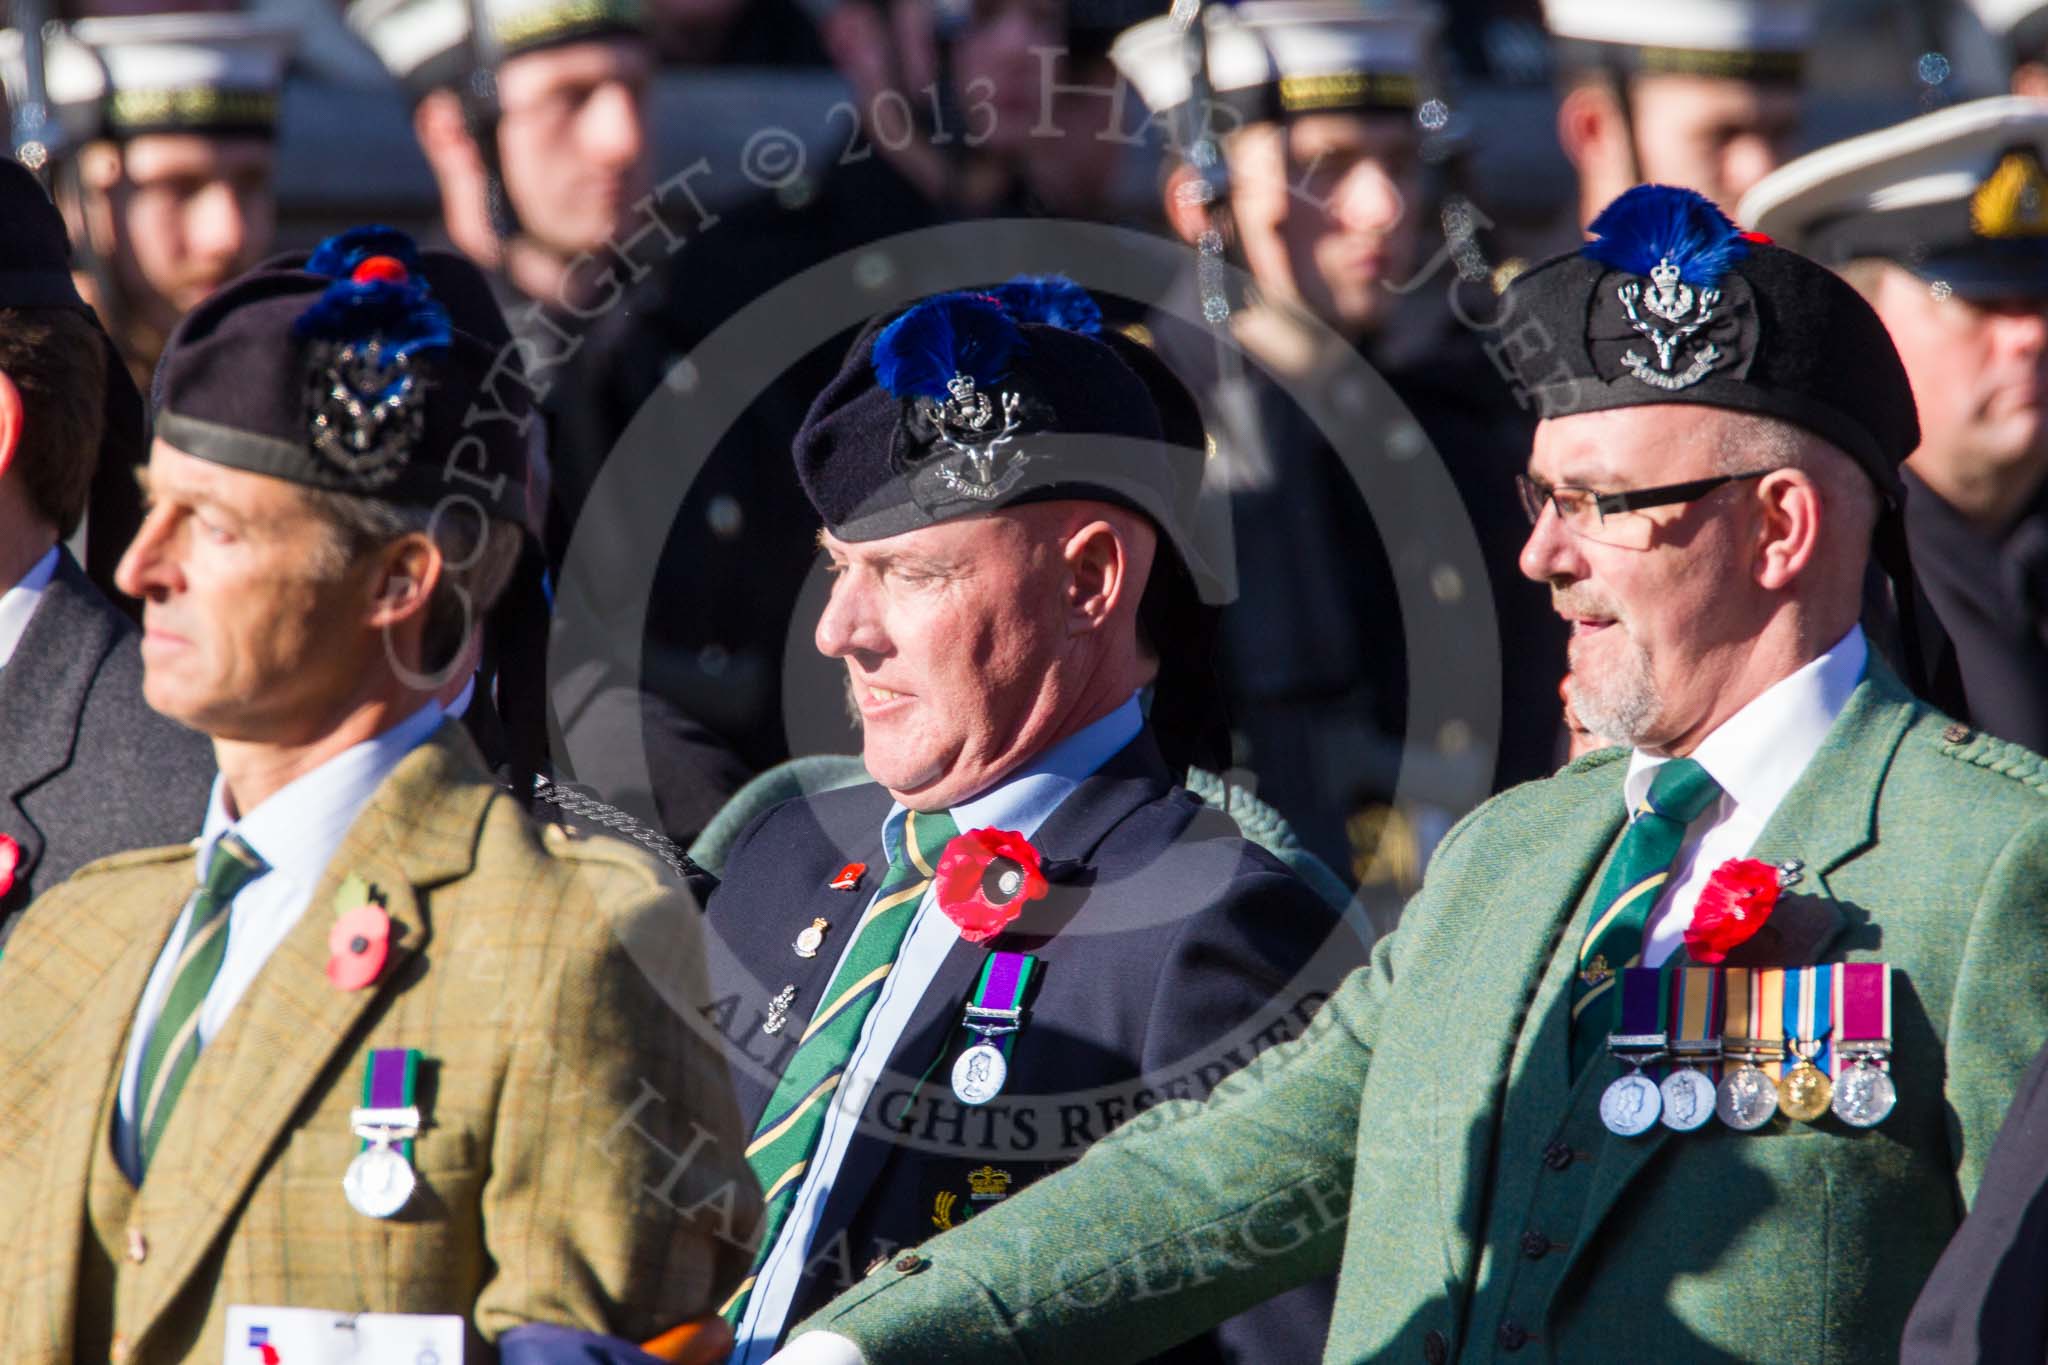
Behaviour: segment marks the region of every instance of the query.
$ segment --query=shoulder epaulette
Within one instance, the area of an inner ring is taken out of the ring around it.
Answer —
[[[2021,745],[1997,738],[1958,721],[1949,721],[1938,734],[1938,745],[1942,753],[1965,763],[2011,778],[2036,791],[2048,794],[2048,759]]]

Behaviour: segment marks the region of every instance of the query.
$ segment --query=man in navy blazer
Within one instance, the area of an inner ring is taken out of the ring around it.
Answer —
[[[941,295],[864,334],[796,439],[798,474],[820,517],[834,581],[814,643],[846,664],[872,784],[802,798],[769,810],[740,835],[708,907],[716,1022],[728,1039],[752,1165],[768,1196],[752,1275],[724,1311],[738,1338],[733,1365],[766,1360],[790,1325],[897,1251],[1003,1200],[1168,1097],[1202,1095],[1275,1042],[1301,1033],[1325,993],[1363,951],[1314,892],[1176,782],[1190,737],[1174,721],[1192,715],[1175,649],[1199,634],[1201,559],[1187,537],[1202,455],[1164,440],[1152,395],[1113,342],[1016,318],[985,295]],[[1328,1321],[1329,1287],[1313,1285],[1182,1349],[1175,1360],[1297,1361],[1315,1356]]]

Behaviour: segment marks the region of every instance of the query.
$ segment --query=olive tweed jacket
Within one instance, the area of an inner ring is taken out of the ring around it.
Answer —
[[[194,1067],[123,1229],[99,1226],[111,1159],[104,1147],[130,1025],[150,969],[196,880],[188,846],[118,855],[89,866],[27,911],[0,964],[0,1358],[14,1365],[68,1363],[81,1334],[129,1365],[222,1361],[225,1314],[232,1304],[464,1315],[472,1322],[470,1361],[494,1359],[488,1344],[519,1323],[549,1322],[641,1340],[716,1305],[746,1269],[746,1249],[718,1237],[727,1218],[744,1231],[758,1209],[721,1054],[685,1021],[704,996],[697,912],[630,846],[536,827],[486,775],[467,736],[451,721],[397,766],[358,815],[309,904]],[[422,1185],[400,1217],[380,1221],[352,1210],[340,1178],[360,1145],[350,1128],[370,1049],[419,1048],[425,1127],[414,1148]],[[339,890],[351,873],[381,892],[393,926],[391,957],[372,986],[344,992],[324,976]],[[111,1303],[93,1299],[111,1264]]]
[[[1619,1064],[1603,1057],[1573,1081],[1566,1024],[1573,953],[1623,816],[1621,751],[1608,751],[1490,801],[1446,838],[1402,924],[1325,1007],[1308,1037],[1265,1055],[1201,1106],[1179,1105],[1127,1126],[1071,1168],[894,1263],[802,1325],[853,1337],[873,1365],[972,1358],[981,1362],[1135,1360],[1284,1288],[1337,1268],[1341,1277],[1326,1361],[1862,1362],[1896,1358],[1905,1313],[1976,1190],[1985,1154],[2020,1077],[2048,1031],[2048,765],[2034,754],[1969,732],[1923,707],[1877,662],[1758,841],[1753,857],[1803,860],[1804,878],[1780,904],[1779,961],[1883,960],[1894,966],[1896,1113],[1874,1130],[1778,1118],[1753,1135],[1722,1127],[1625,1139],[1605,1133],[1593,1111]]]

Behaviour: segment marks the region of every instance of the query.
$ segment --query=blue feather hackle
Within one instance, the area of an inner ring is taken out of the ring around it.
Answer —
[[[920,302],[883,329],[875,341],[870,356],[881,387],[899,399],[924,398],[943,403],[949,396],[947,385],[955,374],[965,373],[981,388],[992,388],[1006,376],[1010,360],[1023,346],[1022,334],[998,301],[986,294],[949,293]]]
[[[1066,276],[1054,275],[1018,275],[996,287],[994,295],[1009,314],[1019,322],[1039,323],[1090,336],[1099,335],[1102,324],[1101,309],[1091,294]]]
[[[410,235],[400,230],[381,225],[371,224],[351,228],[323,240],[311,253],[304,268],[309,272],[344,279],[364,260],[374,256],[390,256],[400,261],[410,273],[417,274],[420,266],[418,247]]]
[[[1645,277],[1666,258],[1679,269],[1682,282],[1695,287],[1714,287],[1735,263],[1748,254],[1749,246],[1734,223],[1711,201],[1692,190],[1662,185],[1640,185],[1615,198],[1593,221],[1589,229],[1598,238],[1583,247],[1584,254],[1612,269]]]
[[[393,354],[407,355],[419,350],[450,345],[451,321],[443,306],[433,297],[420,270],[419,250],[410,236],[395,229],[375,225],[353,228],[322,241],[309,257],[305,270],[334,280],[294,324],[296,335],[344,342],[380,336]],[[380,280],[357,282],[350,275],[365,259],[387,255],[401,262],[408,274],[403,282]]]

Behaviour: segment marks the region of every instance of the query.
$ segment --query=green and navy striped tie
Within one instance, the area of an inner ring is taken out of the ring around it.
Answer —
[[[949,812],[906,812],[902,837],[883,881],[775,1089],[745,1155],[762,1187],[765,1207],[752,1270],[720,1312],[729,1324],[738,1325],[760,1272],[794,1206],[829,1109],[868,1016],[896,959],[944,847],[959,831]]]
[[[150,1032],[139,1072],[135,1118],[140,1169],[145,1172],[170,1115],[201,1050],[199,1027],[202,1006],[220,969],[228,944],[229,912],[234,896],[268,866],[237,834],[230,832],[216,840],[203,882],[192,900],[187,931],[161,1010]]]
[[[1659,766],[1645,799],[1624,834],[1602,882],[1596,902],[1597,911],[1580,947],[1572,994],[1572,1062],[1574,1077],[1604,1048],[1616,974],[1625,967],[1640,966],[1648,918],[1664,887],[1689,825],[1721,795],[1721,788],[1698,762],[1681,757]]]

